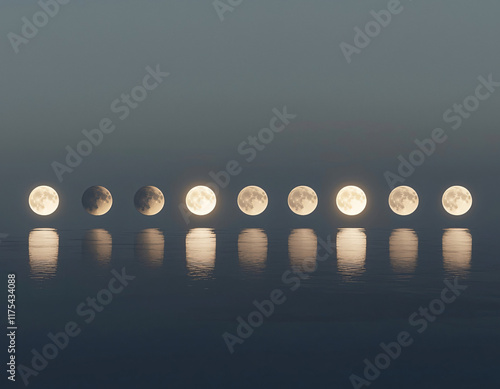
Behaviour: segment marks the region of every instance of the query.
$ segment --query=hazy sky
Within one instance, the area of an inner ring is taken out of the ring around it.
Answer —
[[[388,186],[383,176],[386,170],[397,171],[399,155],[407,156],[415,148],[414,139],[428,138],[435,127],[442,127],[450,137],[404,183],[417,189],[423,202],[419,213],[403,222],[411,226],[433,224],[434,217],[445,225],[449,219],[440,214],[440,196],[447,187],[457,183],[469,187],[476,200],[472,215],[455,223],[463,225],[494,222],[500,217],[498,167],[500,86],[455,132],[443,119],[443,113],[476,92],[479,75],[500,81],[500,53],[498,47],[500,2],[494,1],[445,0],[429,2],[401,1],[401,12],[348,63],[339,45],[344,42],[354,45],[355,27],[364,28],[373,18],[369,11],[386,9],[388,1],[245,0],[221,21],[211,1],[70,1],[15,54],[7,34],[21,34],[24,16],[29,20],[42,8],[33,1],[3,0],[0,4],[1,105],[0,173],[2,177],[0,200],[0,232],[36,227],[82,228],[99,227],[135,229],[144,226],[185,226],[177,208],[190,187],[210,180],[208,172],[222,170],[230,159],[239,161],[243,170],[219,195],[219,206],[210,218],[194,220],[190,226],[250,224],[264,228],[271,221],[293,226],[328,222],[334,225],[391,225],[396,222],[387,206]],[[52,161],[64,162],[68,145],[74,148],[83,139],[82,130],[95,128],[103,118],[111,118],[117,127],[60,183],[51,166]],[[283,109],[298,116],[250,163],[238,151],[238,146],[270,123],[273,108]],[[110,109],[113,101],[143,82],[146,66],[170,73],[124,121]],[[355,183],[365,188],[370,200],[365,217],[347,221],[333,207],[332,198],[342,185]],[[268,192],[271,204],[263,216],[254,220],[236,211],[236,195],[246,185],[260,185]],[[38,184],[52,185],[59,193],[62,202],[57,214],[45,219],[33,215],[27,206],[27,195]],[[303,220],[287,211],[286,196],[297,185],[311,185],[319,194],[320,206],[313,216]],[[165,210],[153,219],[142,216],[133,207],[134,192],[143,185],[158,185],[167,199]],[[86,214],[81,205],[82,193],[91,185],[103,185],[111,191],[115,202],[110,214],[98,219]]]

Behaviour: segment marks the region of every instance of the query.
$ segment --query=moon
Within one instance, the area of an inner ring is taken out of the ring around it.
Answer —
[[[48,186],[38,186],[30,193],[29,200],[29,205],[32,211],[37,214],[42,216],[46,216],[51,214],[55,212],[59,205],[59,197],[56,191],[52,188]]]
[[[419,199],[418,195],[416,191],[410,187],[406,186],[401,186],[394,189],[391,193],[389,197],[389,204],[392,211],[398,215],[403,216],[407,216],[415,212],[418,207],[419,203]]]
[[[90,214],[96,216],[100,216],[105,214],[111,209],[113,201],[111,194],[105,187],[99,186],[92,186],[85,191],[82,197],[82,204],[85,210]]]
[[[460,216],[465,214],[469,211],[472,206],[472,196],[470,192],[465,188],[461,186],[453,186],[447,189],[443,195],[442,202],[444,209],[450,214],[456,216]]]
[[[189,211],[196,215],[202,216],[207,215],[212,212],[215,208],[216,204],[216,195],[209,187],[205,186],[196,186],[189,191],[186,197],[186,204]]]
[[[318,204],[318,199],[317,195],[314,190],[309,187],[305,186],[298,186],[291,191],[288,197],[288,204],[290,208],[295,214],[303,216],[311,214],[316,208]]]
[[[163,209],[165,202],[163,193],[157,188],[153,186],[144,186],[137,191],[134,197],[134,204],[136,209],[142,214],[148,216],[156,215],[158,213]]]
[[[264,212],[268,205],[268,197],[265,191],[259,187],[255,186],[247,186],[239,193],[237,201],[239,207],[242,212],[246,214],[251,216],[255,216],[260,214]]]
[[[367,199],[365,194],[363,190],[358,187],[354,186],[347,186],[340,190],[337,196],[336,201],[337,206],[340,211],[346,215],[353,216],[358,215],[363,212],[366,207],[367,203]]]

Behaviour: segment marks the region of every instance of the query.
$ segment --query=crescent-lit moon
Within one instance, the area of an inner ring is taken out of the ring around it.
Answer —
[[[291,191],[288,197],[288,203],[289,207],[295,214],[303,216],[311,214],[316,208],[318,204],[318,197],[316,193],[312,188],[305,186],[298,186]]]
[[[37,214],[42,216],[46,216],[51,214],[55,212],[59,205],[59,197],[56,191],[52,188],[48,186],[39,186],[32,190],[29,196],[29,205],[32,211]]]
[[[391,193],[389,197],[389,204],[392,211],[398,215],[403,216],[407,216],[415,212],[419,205],[419,198],[417,192],[413,188],[406,186],[401,186],[394,189]]]
[[[96,216],[100,216],[105,214],[112,208],[113,200],[111,194],[105,187],[99,186],[92,186],[85,191],[82,197],[82,204],[85,210],[90,214]]]
[[[442,204],[445,210],[450,214],[456,216],[460,216],[465,214],[471,209],[472,205],[472,196],[470,192],[465,188],[461,186],[453,186],[448,189],[444,192],[442,200]]]
[[[264,212],[268,205],[268,197],[265,191],[259,187],[255,186],[246,186],[239,194],[237,200],[238,205],[241,211],[246,214],[251,216],[255,216],[260,214]]]
[[[152,216],[157,214],[163,209],[165,202],[164,196],[162,192],[157,187],[151,186],[144,186],[137,191],[134,197],[134,204],[136,209],[142,214],[148,216]]]
[[[363,190],[358,187],[354,186],[347,186],[339,191],[336,199],[336,203],[339,210],[346,215],[353,216],[358,215],[363,212],[366,207],[367,203],[367,199],[365,194]]]
[[[189,191],[186,197],[186,205],[189,211],[196,215],[202,216],[210,214],[215,208],[216,204],[216,195],[209,187],[205,186],[196,186]]]

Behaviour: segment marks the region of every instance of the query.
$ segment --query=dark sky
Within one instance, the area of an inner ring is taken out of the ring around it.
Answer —
[[[343,42],[354,44],[355,26],[362,28],[374,18],[369,12],[387,8],[388,1],[246,0],[220,20],[211,1],[70,1],[16,54],[8,38],[9,33],[21,34],[23,16],[31,20],[40,7],[33,1],[3,0],[0,4],[1,105],[0,177],[0,233],[36,227],[77,228],[99,227],[134,230],[145,227],[186,228],[177,207],[190,187],[210,180],[208,172],[222,170],[230,159],[240,161],[243,171],[220,193],[217,211],[205,219],[193,218],[189,227],[275,226],[395,226],[459,225],[464,227],[495,223],[500,216],[498,167],[500,87],[455,131],[443,119],[443,113],[475,92],[480,75],[500,81],[500,52],[498,48],[500,2],[496,1],[443,0],[430,2],[402,1],[402,11],[348,64],[339,46]],[[419,191],[422,202],[417,214],[403,220],[392,215],[386,203],[390,190],[383,175],[388,169],[396,173],[399,155],[407,156],[415,148],[414,139],[428,138],[435,127],[442,127],[450,137],[404,182]],[[64,162],[67,146],[75,147],[83,139],[82,130],[95,128],[103,118],[111,118],[117,128],[60,183],[51,166],[52,161]],[[268,125],[274,109],[284,108],[298,116],[249,164],[238,152],[238,145]],[[155,67],[171,74],[123,121],[110,108],[113,101],[143,82],[147,66]],[[333,206],[334,193],[346,184],[358,184],[366,190],[370,205],[362,217],[346,220]],[[454,184],[466,185],[474,195],[474,208],[467,217],[456,220],[442,214],[439,199],[446,188]],[[245,185],[259,185],[268,192],[271,203],[264,216],[250,218],[237,211],[236,196]],[[309,218],[299,218],[289,212],[285,201],[290,190],[297,185],[310,185],[319,194],[320,206]],[[34,215],[27,206],[29,191],[39,184],[53,185],[62,199],[55,215],[44,218]],[[163,212],[151,219],[140,215],[133,207],[134,193],[143,185],[156,185],[168,200]],[[80,204],[83,191],[94,184],[107,187],[114,197],[114,205],[108,215],[98,218],[87,215]]]

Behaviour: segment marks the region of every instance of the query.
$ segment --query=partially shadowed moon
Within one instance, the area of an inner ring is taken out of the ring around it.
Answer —
[[[337,206],[341,212],[345,214],[350,216],[354,216],[359,214],[364,211],[367,204],[367,199],[365,194],[363,190],[358,187],[354,186],[347,186],[342,189],[337,195],[336,202]]]
[[[216,195],[209,187],[205,186],[196,186],[189,191],[186,197],[186,204],[189,211],[196,215],[202,216],[206,215],[210,213],[215,209],[216,203]]]
[[[92,186],[85,191],[82,197],[82,204],[84,208],[89,214],[97,216],[103,215],[107,213],[111,208],[113,202],[111,194],[107,189],[101,186]]]
[[[30,194],[29,199],[29,205],[33,212],[37,214],[42,216],[46,216],[51,214],[57,210],[59,203],[59,197],[56,191],[52,188],[48,186],[39,186],[33,190]]]
[[[303,216],[311,214],[316,208],[318,204],[318,199],[317,195],[314,190],[309,187],[305,186],[300,186],[293,189],[290,193],[288,199],[288,204],[290,208],[295,214]]]
[[[142,214],[148,216],[156,215],[158,213],[163,209],[165,202],[163,193],[157,188],[153,186],[146,186],[139,189],[136,193],[134,197],[134,204],[136,209]]]
[[[419,199],[418,195],[416,191],[410,187],[406,186],[401,186],[394,189],[391,193],[389,197],[389,205],[393,212],[401,216],[406,216],[411,214],[415,212],[418,207],[419,203]]]
[[[267,208],[268,202],[268,197],[265,191],[259,187],[255,186],[247,186],[239,193],[237,201],[240,210],[246,214],[251,216],[255,216],[261,214]]]
[[[456,216],[460,216],[465,214],[469,211],[472,206],[472,196],[470,192],[465,188],[461,186],[453,186],[446,190],[443,196],[442,201],[443,206],[446,211],[450,214]]]

